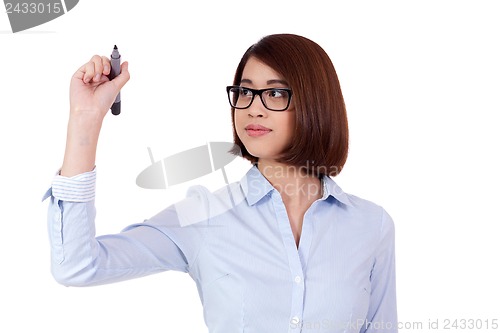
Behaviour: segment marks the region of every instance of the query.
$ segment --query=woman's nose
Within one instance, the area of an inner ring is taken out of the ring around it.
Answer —
[[[255,96],[253,101],[252,103],[247,110],[248,111],[248,115],[254,117],[262,117],[267,116],[267,110],[265,106],[264,106],[260,97],[261,96]]]

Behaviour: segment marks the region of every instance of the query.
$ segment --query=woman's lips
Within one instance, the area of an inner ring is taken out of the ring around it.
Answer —
[[[245,127],[245,129],[247,134],[252,137],[257,137],[265,135],[272,131],[272,130],[261,125],[253,124],[251,124]]]

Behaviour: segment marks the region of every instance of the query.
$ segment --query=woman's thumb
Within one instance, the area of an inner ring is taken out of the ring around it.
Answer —
[[[121,65],[121,71],[119,75],[114,78],[111,82],[113,82],[118,89],[120,91],[130,78],[130,74],[128,70],[128,62],[124,61]]]

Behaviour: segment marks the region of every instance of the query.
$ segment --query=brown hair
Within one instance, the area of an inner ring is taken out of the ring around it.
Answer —
[[[346,161],[348,153],[348,125],[345,105],[338,78],[332,62],[324,50],[316,43],[304,37],[291,34],[277,34],[264,37],[245,52],[237,68],[234,79],[234,85],[239,85],[242,77],[243,70],[249,58],[254,57],[261,61],[281,75],[289,84],[293,92],[292,97],[295,109],[296,125],[295,134],[290,145],[277,161],[290,165],[304,168],[310,174],[336,176],[341,170]],[[250,155],[237,135],[234,120],[235,109],[231,108],[234,142],[241,150],[241,155],[254,163],[258,161],[257,157]]]

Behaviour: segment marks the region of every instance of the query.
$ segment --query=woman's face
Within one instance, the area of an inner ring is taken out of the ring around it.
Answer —
[[[295,126],[295,113],[292,100],[288,109],[284,111],[273,111],[266,109],[259,96],[255,96],[253,102],[249,108],[245,109],[236,109],[234,114],[236,133],[250,154],[259,158],[259,161],[266,160],[275,160],[290,144]],[[283,78],[279,75],[271,68],[254,57],[250,57],[245,66],[242,75],[240,86],[254,89],[277,88],[290,88]]]

